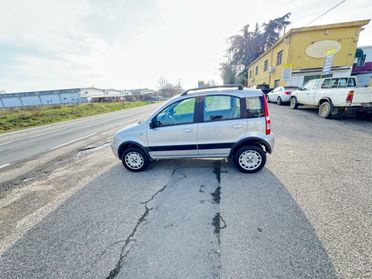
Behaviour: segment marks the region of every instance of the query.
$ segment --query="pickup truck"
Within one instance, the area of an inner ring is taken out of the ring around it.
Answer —
[[[348,110],[353,110],[360,114],[367,114],[372,111],[372,87],[357,87],[357,80],[353,77],[340,77],[338,78],[327,78],[310,80],[303,88],[292,92],[290,102],[290,107],[295,110],[300,105],[315,107],[319,109],[318,113],[321,118],[330,118],[340,112]]]

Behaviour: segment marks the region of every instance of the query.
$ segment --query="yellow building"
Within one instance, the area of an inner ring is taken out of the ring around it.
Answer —
[[[298,28],[294,28],[289,31],[274,45],[267,51],[249,65],[248,72],[248,87],[265,84],[273,87],[289,85],[302,87],[307,81],[321,76],[324,63],[327,51],[331,50],[334,54],[331,70],[328,76],[338,77],[339,76],[350,76],[355,56],[356,48],[360,32],[364,29],[362,27],[368,24],[370,20],[361,20],[357,21],[315,26]]]

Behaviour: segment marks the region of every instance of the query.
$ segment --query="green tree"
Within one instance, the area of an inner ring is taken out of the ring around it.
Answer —
[[[220,68],[222,78],[225,84],[234,82],[238,83],[247,84],[248,73],[247,73],[249,64],[257,58],[274,44],[278,41],[280,32],[286,28],[291,22],[289,21],[290,13],[284,14],[284,16],[271,20],[267,23],[262,24],[262,29],[257,22],[253,31],[249,30],[250,25],[245,25],[239,34],[231,36],[228,40],[229,44],[227,51],[227,61],[223,62]]]

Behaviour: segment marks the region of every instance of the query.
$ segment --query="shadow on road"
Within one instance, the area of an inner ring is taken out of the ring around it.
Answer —
[[[286,188],[270,169],[266,168],[255,174],[244,174],[236,170],[232,163],[228,163],[221,178],[222,187],[221,192],[221,212],[228,226],[222,233],[221,242],[222,240],[223,277],[238,278],[246,277],[253,278],[336,278],[334,268],[313,226],[309,221],[301,208]]]
[[[149,270],[158,270],[159,274],[168,274],[169,278],[180,278],[183,274],[171,274],[175,269],[165,262],[155,262],[170,257],[178,259],[177,253],[186,253],[184,259],[176,264],[184,267],[183,273],[193,268],[190,264],[194,260],[196,265],[211,265],[218,258],[217,274],[210,274],[211,278],[215,276],[237,278],[336,278],[334,268],[313,227],[286,188],[268,168],[256,174],[242,174],[229,164],[216,165],[214,160],[166,160],[152,163],[148,171],[140,173],[131,173],[118,163],[73,196],[35,227],[4,254],[0,262],[0,277],[15,278],[33,278],[37,277],[60,278],[104,278],[119,262],[123,269],[127,268],[124,254],[128,238],[134,231],[132,243],[138,247],[132,254],[129,263],[133,264],[130,268],[143,275]],[[216,231],[212,221],[217,217],[223,219],[224,225],[220,232],[218,243],[214,235]],[[220,201],[213,196],[219,186]],[[210,253],[217,249],[215,245],[220,245],[220,252]],[[202,244],[191,243],[192,239],[197,239]],[[199,249],[185,249],[192,244]],[[145,207],[153,211],[146,214]],[[162,271],[153,267],[162,266]],[[167,228],[171,236],[167,239]],[[156,251],[162,252],[157,257]],[[211,270],[217,270],[215,265]]]

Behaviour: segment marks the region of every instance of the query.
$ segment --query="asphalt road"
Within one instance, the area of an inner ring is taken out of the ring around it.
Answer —
[[[93,136],[101,132],[109,130],[115,127],[119,127],[133,121],[138,120],[147,114],[151,113],[158,104],[104,114],[96,116],[87,117],[69,121],[43,126],[37,127],[0,135],[0,169],[5,168],[24,161],[36,158],[41,155],[64,146]]]
[[[276,137],[276,146],[273,154],[269,155],[266,167],[258,174],[243,174],[237,171],[230,162],[215,160],[166,160],[152,163],[147,171],[142,173],[129,173],[113,156],[107,146],[79,153],[73,161],[57,168],[46,177],[31,180],[4,193],[0,198],[0,226],[5,229],[0,233],[0,278],[372,278],[372,190],[372,122],[342,117],[334,120],[320,120],[315,111],[307,109],[292,111],[287,107],[270,105],[272,127]]]

